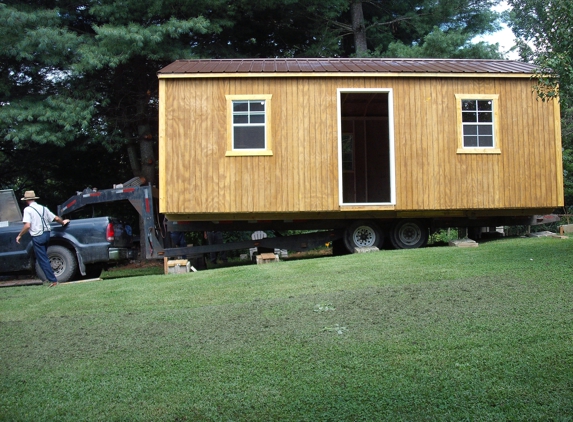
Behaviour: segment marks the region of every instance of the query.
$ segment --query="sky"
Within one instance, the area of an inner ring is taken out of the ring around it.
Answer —
[[[498,43],[500,47],[500,51],[506,55],[506,58],[513,60],[518,60],[519,56],[516,51],[510,52],[509,51],[514,45],[514,35],[510,28],[505,24],[502,23],[502,29],[495,33],[482,36],[476,38],[475,41],[485,41],[491,43]],[[501,12],[509,9],[509,7],[505,1],[501,1],[499,5],[494,8],[495,11]]]

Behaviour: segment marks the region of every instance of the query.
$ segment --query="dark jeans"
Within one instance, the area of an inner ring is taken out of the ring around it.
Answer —
[[[33,236],[32,239],[37,262],[44,273],[46,278],[50,282],[57,282],[57,278],[55,276],[50,263],[47,253],[48,244],[50,237],[50,233],[51,232],[47,231],[42,234],[38,236]]]

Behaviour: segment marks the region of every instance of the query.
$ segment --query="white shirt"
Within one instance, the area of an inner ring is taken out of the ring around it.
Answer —
[[[23,218],[23,223],[30,223],[30,232],[31,236],[38,236],[42,234],[46,231],[51,231],[51,227],[50,223],[54,220],[55,216],[49,209],[35,202],[33,202],[24,209]]]

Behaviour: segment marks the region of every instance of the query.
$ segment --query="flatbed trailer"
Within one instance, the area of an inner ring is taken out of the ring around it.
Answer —
[[[503,225],[534,225],[557,221],[559,217],[555,215],[521,216],[487,216],[477,217],[470,214],[465,217],[443,215],[438,217],[424,218],[395,218],[329,219],[285,220],[167,221],[157,212],[158,190],[150,185],[130,186],[104,190],[79,192],[58,207],[58,215],[63,216],[88,205],[128,200],[142,217],[143,231],[140,236],[145,248],[145,259],[171,258],[185,255],[194,256],[215,252],[255,248],[276,249],[285,249],[293,251],[307,251],[331,242],[337,249],[353,252],[355,248],[376,246],[381,248],[383,241],[383,233],[387,232],[402,237],[403,248],[425,247],[430,233],[441,228],[454,227],[473,228],[475,233],[480,227],[493,227]],[[209,245],[197,245],[186,247],[170,247],[169,232],[238,231],[255,231],[273,231],[275,237]],[[292,230],[307,231],[307,233],[291,235],[282,234]]]
[[[132,204],[142,219],[144,232],[140,236],[145,245],[145,259],[152,259],[170,258],[185,255],[197,255],[209,253],[252,248],[285,249],[300,251],[310,250],[324,244],[341,238],[343,234],[341,229],[328,230],[282,237],[267,238],[229,243],[183,247],[170,247],[167,233],[175,231],[201,231],[258,230],[262,226],[247,223],[243,225],[207,221],[191,224],[187,222],[168,222],[164,225],[161,217],[156,211],[156,204],[158,195],[157,188],[149,186],[135,186],[77,193],[58,207],[58,215],[62,216],[73,212],[85,206],[127,200]]]

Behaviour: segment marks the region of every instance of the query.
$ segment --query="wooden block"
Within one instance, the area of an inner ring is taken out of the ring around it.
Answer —
[[[573,224],[566,224],[568,225],[563,225],[559,227],[560,233],[562,235],[566,233],[573,233]]]
[[[279,257],[273,253],[263,253],[256,256],[257,265],[262,264],[274,262],[279,262]]]
[[[186,266],[189,261],[186,259],[181,259],[177,260],[169,260],[168,263],[168,267],[178,266]]]
[[[191,266],[189,261],[185,259],[186,260],[171,260],[167,262],[167,265],[168,269],[167,273],[172,274],[186,273],[190,272]]]

